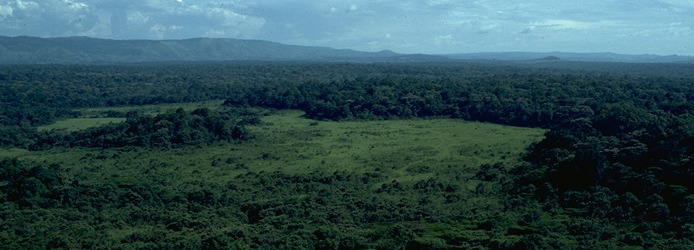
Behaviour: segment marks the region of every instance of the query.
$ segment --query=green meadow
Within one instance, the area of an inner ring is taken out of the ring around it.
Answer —
[[[40,131],[46,131],[55,130],[59,131],[70,132],[82,130],[87,128],[94,127],[111,123],[117,123],[121,122],[125,120],[125,118],[94,117],[89,118],[85,117],[80,117],[78,118],[74,118],[56,121],[55,123],[38,127],[37,130]]]
[[[217,109],[225,100],[211,100],[209,101],[182,103],[167,103],[144,105],[132,106],[110,107],[83,108],[74,110],[81,113],[81,117],[88,118],[103,117],[108,111],[115,112],[125,113],[134,111],[146,115],[154,115],[181,108],[187,111],[202,108]]]
[[[224,238],[224,235],[210,236],[208,232],[241,231],[256,242],[268,241],[261,235],[291,235],[281,241],[293,242],[292,237],[327,229],[326,225],[341,230],[338,237],[354,237],[355,247],[389,247],[397,243],[388,241],[390,234],[405,235],[415,231],[418,244],[447,247],[465,247],[468,242],[488,241],[517,242],[520,237],[491,235],[479,225],[492,218],[496,218],[504,207],[498,183],[485,181],[475,177],[482,165],[500,163],[507,168],[516,165],[528,146],[542,139],[545,130],[450,119],[421,119],[362,121],[318,121],[305,118],[302,111],[293,110],[265,111],[260,124],[247,126],[254,138],[237,143],[221,142],[206,146],[150,149],[133,147],[100,149],[58,147],[41,151],[30,151],[16,148],[0,150],[0,158],[15,158],[27,164],[59,164],[63,170],[63,181],[76,181],[84,187],[96,189],[103,187],[116,193],[140,192],[131,199],[142,199],[151,190],[159,197],[143,208],[132,207],[118,208],[109,206],[90,212],[94,218],[121,218],[128,223],[113,221],[103,225],[102,229],[86,228],[105,245],[141,248],[140,244],[126,245],[135,237],[152,237],[164,233],[167,240],[196,242],[207,237]],[[62,121],[43,128],[71,130],[99,125],[106,118],[95,116]],[[192,208],[198,190],[209,190],[213,200],[226,198],[242,202],[237,210],[214,203]],[[267,211],[286,211],[262,215],[264,220],[254,221],[252,212],[246,211],[248,219],[238,219],[238,212],[255,206],[268,207]],[[166,221],[194,225],[195,230],[172,231]],[[161,215],[159,220],[141,219],[148,222],[135,221],[136,214],[146,214],[148,210]],[[340,219],[328,222],[318,218],[330,216],[324,213],[338,213]],[[31,222],[31,225],[55,229],[59,224]],[[428,219],[387,219],[391,216],[423,216]],[[353,207],[350,203],[381,207],[372,209]],[[359,223],[360,216],[373,217],[373,222]],[[342,200],[333,192],[344,192],[346,200]],[[304,211],[305,215],[288,216],[294,211]],[[167,110],[144,107],[153,113]],[[166,199],[169,205],[162,206],[157,199]],[[251,246],[255,243],[243,240],[242,245]],[[236,193],[235,197],[226,196],[228,192]],[[87,210],[76,213],[87,216]],[[267,231],[269,225],[276,225],[274,229]],[[198,104],[187,104],[188,109]],[[407,232],[396,232],[407,227]],[[94,114],[104,111],[93,109]],[[304,180],[297,183],[290,180]]]
[[[111,114],[116,114],[123,115],[128,112],[136,112],[140,114],[152,116],[180,108],[189,111],[200,108],[204,108],[215,109],[225,101],[223,100],[214,100],[210,101],[187,103],[180,103],[174,104],[170,103],[135,106],[109,107],[85,108],[74,110],[80,113],[80,117],[60,120],[48,125],[40,126],[36,129],[39,131],[47,131],[54,130],[66,132],[71,132],[102,125],[110,123],[124,122],[125,118],[117,117],[107,117]]]
[[[57,149],[35,152],[16,149],[0,151],[1,157],[17,157],[22,160],[55,162],[85,175],[94,177],[93,181],[123,181],[117,176],[128,176],[124,179],[147,178],[157,176],[173,182],[193,179],[222,182],[247,171],[279,171],[290,174],[317,172],[331,173],[335,171],[360,172],[375,171],[386,175],[389,179],[410,182],[455,172],[474,175],[482,164],[504,163],[509,166],[515,164],[528,146],[542,138],[544,130],[465,121],[452,119],[427,119],[364,121],[319,121],[303,118],[303,111],[281,110],[262,118],[262,124],[248,127],[255,139],[240,143],[220,143],[200,148],[190,147],[186,148],[149,150],[137,149]],[[111,122],[122,122],[123,118],[84,117],[61,121],[42,127],[42,131],[53,129],[72,131]],[[166,108],[146,106],[139,109],[149,112],[164,112]],[[205,105],[188,104],[188,108],[200,107]],[[93,114],[104,110],[89,109]]]

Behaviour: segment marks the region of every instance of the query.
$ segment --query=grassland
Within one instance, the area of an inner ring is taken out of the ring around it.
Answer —
[[[90,118],[103,117],[106,112],[111,111],[124,113],[134,111],[146,115],[154,115],[181,108],[187,111],[193,110],[199,108],[204,108],[217,109],[225,100],[212,100],[210,101],[183,103],[167,103],[147,105],[112,107],[106,107],[84,108],[74,110],[81,113],[81,117],[86,118]]]
[[[123,114],[129,112],[137,112],[144,115],[148,115],[152,116],[176,109],[181,108],[187,111],[193,110],[199,108],[205,108],[216,109],[225,101],[221,100],[210,101],[189,103],[184,103],[170,104],[168,103],[162,104],[134,106],[112,107],[86,108],[74,110],[81,114],[79,117],[60,120],[54,123],[38,127],[38,131],[47,131],[54,130],[66,132],[71,132],[102,125],[110,123],[118,123],[124,121],[126,118],[114,117],[108,117],[108,113],[119,113]]]
[[[74,118],[56,121],[55,123],[43,126],[37,127],[38,131],[48,131],[53,130],[69,132],[83,130],[87,128],[94,127],[111,123],[117,123],[121,122],[125,120],[125,118],[94,117],[90,118],[84,117],[80,117],[78,118]]]
[[[251,133],[257,137],[241,144],[221,143],[202,148],[187,148],[151,151],[138,149],[56,149],[45,151],[33,152],[16,149],[0,151],[0,156],[15,157],[26,160],[56,162],[92,178],[96,181],[123,181],[156,176],[167,182],[199,180],[221,182],[248,171],[279,171],[291,174],[297,173],[346,171],[351,172],[378,171],[393,180],[409,182],[447,174],[452,172],[474,174],[480,165],[500,162],[513,165],[528,146],[542,137],[544,130],[514,127],[449,119],[421,120],[356,121],[340,122],[311,120],[302,117],[302,111],[286,110],[264,117],[262,125],[250,127]],[[60,128],[71,130],[104,123],[106,118],[77,118],[50,125],[41,129]],[[165,110],[146,106],[146,110]]]
[[[387,210],[394,209],[405,215],[417,214],[416,210],[430,211],[434,217],[431,222],[419,221],[394,222],[384,219],[359,225],[352,222],[337,223],[351,234],[360,237],[374,237],[400,226],[414,230],[418,235],[415,240],[423,244],[435,245],[439,243],[446,245],[442,239],[449,241],[447,247],[464,247],[466,243],[450,243],[487,241],[496,236],[477,226],[490,218],[494,218],[503,209],[498,184],[482,181],[474,177],[482,164],[502,163],[508,167],[515,165],[529,145],[540,140],[545,130],[514,127],[450,119],[425,119],[366,121],[317,121],[304,118],[303,112],[294,110],[280,110],[263,117],[260,124],[247,127],[256,138],[239,143],[224,142],[202,147],[187,147],[172,149],[117,148],[107,149],[81,148],[55,148],[43,151],[29,151],[17,148],[0,150],[0,157],[15,157],[26,163],[58,163],[65,171],[67,180],[73,179],[86,186],[116,186],[128,190],[138,189],[137,185],[160,190],[163,200],[167,195],[190,194],[198,189],[223,193],[226,187],[240,181],[239,186],[250,188],[234,191],[246,198],[239,198],[246,204],[276,205],[289,209],[321,196],[316,190],[348,190],[345,195],[358,202],[381,206]],[[202,223],[202,230],[173,232],[161,225],[131,223],[126,226],[108,226],[96,231],[102,234],[106,242],[122,242],[133,235],[153,235],[165,231],[170,237],[205,238],[204,233],[225,228],[232,231],[243,227],[262,236],[263,229],[228,216],[212,220],[207,213],[221,213],[225,207],[212,208],[211,212],[192,212],[184,206],[174,209],[185,213],[184,217]],[[304,184],[282,184],[276,187],[287,190],[265,190],[275,186],[255,186],[246,182],[267,175],[269,179],[278,174],[303,178],[334,176],[333,173],[346,173],[353,176],[374,175],[380,176],[364,185],[360,182],[323,183],[314,180]],[[323,224],[279,214],[266,220],[283,220],[281,228],[295,226],[311,231]],[[442,191],[412,191],[417,185],[431,181],[435,184],[454,185],[453,200],[444,201],[444,196],[449,194]],[[104,209],[99,216],[128,218],[139,209],[130,207],[126,210]],[[77,120],[82,124],[70,128],[96,124],[104,118],[96,116],[92,118],[83,117]],[[395,182],[410,191],[378,191],[385,187],[393,187]],[[154,206],[150,208],[170,216],[174,208]],[[356,216],[346,208],[340,208],[346,219]],[[309,209],[307,214],[322,213],[321,207]],[[505,236],[501,241],[517,241],[518,236]],[[417,205],[421,200],[432,200],[431,205]],[[333,206],[346,206],[343,201],[332,201]],[[221,223],[220,219],[234,222]],[[94,110],[95,114],[104,110]]]

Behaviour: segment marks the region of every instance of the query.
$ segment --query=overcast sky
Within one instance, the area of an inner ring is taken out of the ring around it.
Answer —
[[[369,51],[388,49],[403,53],[455,53],[520,51],[543,52],[553,51],[574,52],[610,52],[631,54],[694,55],[694,1],[690,0],[452,0],[240,0],[0,0],[0,35],[11,36],[23,35],[45,37],[80,36],[120,39],[177,39],[197,37],[213,37],[268,40],[288,44],[324,46]]]

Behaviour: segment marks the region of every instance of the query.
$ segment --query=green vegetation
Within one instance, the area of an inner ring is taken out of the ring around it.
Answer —
[[[104,166],[121,165],[124,157],[134,170],[154,160],[186,171],[182,173],[189,173],[203,166],[224,166],[220,168],[214,167],[209,170],[234,170],[229,172],[209,174],[206,179],[213,180],[222,175],[225,179],[239,173],[233,169],[271,172],[278,171],[294,174],[318,172],[329,173],[336,171],[365,172],[377,169],[389,175],[392,180],[414,180],[430,177],[435,173],[455,171],[474,175],[479,165],[501,162],[511,166],[517,163],[527,147],[541,138],[543,130],[446,119],[422,120],[362,121],[337,122],[331,121],[319,121],[303,118],[301,111],[282,110],[264,117],[261,124],[248,127],[249,133],[256,136],[251,141],[240,143],[217,143],[198,148],[194,147],[173,149],[171,154],[162,155],[162,150],[148,151],[135,148],[113,149],[120,156],[116,158],[104,157],[109,151],[104,149],[75,148],[68,150],[60,148],[44,151],[33,151],[13,149],[0,151],[0,157],[5,157],[40,162],[52,158],[58,163],[75,163],[68,167],[75,170],[93,168],[95,163]],[[85,154],[99,160],[86,161]],[[184,175],[170,179],[174,181],[185,179]],[[106,169],[103,174],[112,172]],[[86,170],[85,175],[91,174]]]
[[[246,132],[244,126],[235,122],[239,118],[204,108],[195,110],[189,113],[180,108],[174,111],[154,116],[135,116],[127,119],[122,123],[106,125],[94,128],[89,128],[82,131],[76,131],[63,136],[57,135],[40,135],[36,143],[29,147],[36,149],[43,149],[47,147],[61,146],[68,147],[86,147],[109,148],[127,147],[166,148],[183,146],[206,145],[219,141],[244,140],[250,137]]]
[[[282,111],[282,115],[275,115],[264,118],[265,122],[274,125],[254,127],[250,129],[251,133],[259,136],[253,142],[263,143],[257,150],[267,150],[267,158],[285,159],[277,165],[261,163],[271,170],[287,168],[291,171],[310,172],[318,170],[322,172],[345,171],[371,171],[379,169],[393,178],[400,176],[414,177],[426,173],[434,173],[450,168],[448,171],[471,171],[475,173],[478,165],[500,162],[512,165],[517,163],[525,148],[542,136],[543,130],[522,128],[447,119],[423,120],[347,121],[343,122],[321,121],[300,118],[301,112],[291,111]]]
[[[73,132],[111,123],[119,123],[125,121],[125,118],[113,118],[105,117],[103,118],[71,118],[63,120],[56,121],[55,123],[38,127],[37,128],[38,131],[46,131],[55,130],[69,132]]]
[[[15,202],[26,211],[47,213],[49,221],[27,222],[32,227],[43,228],[47,242],[36,243],[56,246],[48,238],[68,247],[97,246],[144,247],[131,241],[133,237],[144,237],[136,242],[162,234],[169,238],[156,240],[157,244],[168,242],[174,246],[200,247],[209,244],[227,244],[230,239],[240,246],[299,244],[293,240],[302,240],[313,246],[316,234],[332,233],[334,237],[349,238],[353,243],[336,240],[331,244],[352,244],[345,247],[387,247],[400,242],[384,239],[373,242],[367,239],[395,230],[409,231],[416,242],[446,244],[440,237],[482,237],[475,223],[502,207],[499,196],[475,191],[482,182],[474,178],[480,164],[503,162],[510,165],[517,163],[525,148],[542,137],[543,130],[521,128],[448,119],[345,122],[317,121],[303,118],[300,111],[280,111],[262,118],[262,122],[247,129],[257,137],[244,143],[218,143],[200,148],[190,147],[167,150],[73,148],[69,150],[59,148],[43,151],[3,150],[0,155],[20,160],[3,163],[21,169],[25,165],[40,169],[23,171],[53,171],[54,179],[40,181],[42,185],[24,179],[11,181],[6,186],[7,200]],[[61,223],[79,223],[86,226],[99,220],[106,220],[86,238],[78,240],[80,231],[66,233],[60,230]],[[293,214],[295,218],[280,214],[253,218],[264,205]],[[6,245],[20,247],[28,235],[5,233]],[[98,199],[90,195],[110,196],[132,205],[118,205],[105,201],[76,201],[68,199]],[[12,186],[38,185],[41,192],[16,195]],[[132,214],[145,211],[163,213],[157,221]],[[479,205],[493,209],[483,214],[470,213]],[[419,207],[427,207],[429,215],[419,215]],[[157,201],[127,200],[144,196]],[[229,236],[229,230],[246,235]],[[263,232],[269,225],[276,229],[270,232]],[[275,241],[267,241],[261,237],[273,237]],[[352,197],[346,200],[337,192]],[[390,201],[403,207],[391,207]],[[45,161],[55,164],[44,167]],[[115,221],[109,216],[116,216],[120,221]],[[206,217],[212,214],[219,214],[213,218]],[[362,207],[352,207],[360,202]]]
[[[142,115],[153,116],[181,108],[187,111],[204,108],[211,109],[215,109],[225,101],[223,100],[214,100],[210,101],[187,103],[170,103],[134,106],[111,107],[89,108],[74,109],[81,115],[78,117],[58,120],[53,123],[37,127],[37,131],[45,131],[56,130],[66,132],[73,132],[111,123],[119,123],[125,121],[127,116]]]
[[[165,103],[144,105],[132,106],[114,106],[108,107],[86,108],[78,108],[74,110],[80,114],[80,118],[95,118],[93,119],[104,117],[126,117],[130,114],[136,114],[152,116],[165,113],[179,108],[189,112],[198,109],[216,109],[226,100],[213,100],[209,101],[192,102],[176,103]]]
[[[694,248],[694,193],[692,163],[694,156],[694,89],[691,65],[655,65],[609,64],[610,71],[528,68],[497,65],[451,64],[294,64],[217,64],[110,66],[7,66],[0,69],[0,182],[0,244],[12,248],[305,248],[321,249],[466,248]],[[92,126],[108,118],[123,122]]]

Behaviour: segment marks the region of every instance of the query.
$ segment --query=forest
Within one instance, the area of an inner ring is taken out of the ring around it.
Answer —
[[[560,65],[492,63],[303,63],[230,62],[102,65],[4,65],[0,69],[0,244],[9,248],[160,249],[164,248],[299,249],[550,249],[641,248],[694,249],[694,95],[694,64],[566,63]],[[60,121],[72,121],[76,128],[57,128]],[[89,120],[110,122],[98,125],[85,124]]]

